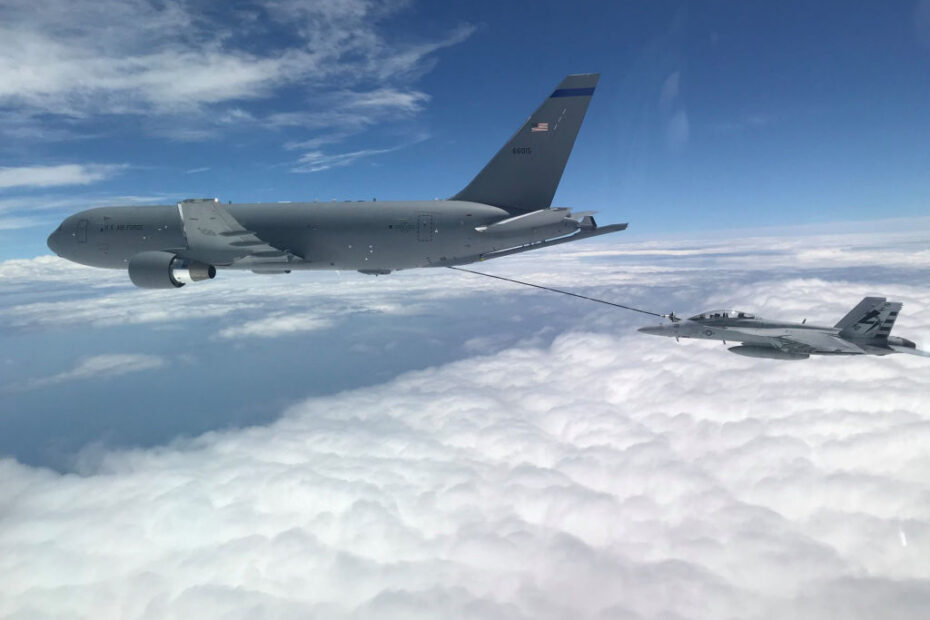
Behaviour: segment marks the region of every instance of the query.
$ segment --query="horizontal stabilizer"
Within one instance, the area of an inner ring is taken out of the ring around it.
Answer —
[[[462,261],[457,261],[457,264],[466,264],[478,260],[486,260],[524,252],[598,236],[615,232],[621,231],[626,229],[628,225],[625,223],[616,224],[598,227],[592,230],[582,230],[571,235],[554,239],[532,243],[513,248],[485,253],[475,257],[470,257]]]
[[[930,351],[925,351],[914,348],[904,346],[892,345],[889,347],[896,352],[926,357],[930,357]]]
[[[550,208],[530,212],[502,220],[489,225],[476,227],[476,231],[493,235],[497,234],[506,235],[534,228],[556,224],[567,218],[571,217],[571,210],[567,208]]]

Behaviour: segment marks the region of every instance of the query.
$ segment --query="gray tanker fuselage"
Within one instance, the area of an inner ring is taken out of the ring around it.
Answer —
[[[510,214],[501,208],[477,203],[454,201],[386,202],[367,202],[222,204],[237,222],[271,246],[287,248],[303,259],[286,264],[287,269],[394,270],[447,265],[477,260],[483,255],[576,232],[578,225],[571,219],[518,230],[509,234],[488,235],[475,229],[509,218]],[[125,269],[130,259],[139,252],[160,250],[181,252],[201,259],[188,246],[178,205],[143,206],[107,207],[87,210],[68,218],[49,240],[50,247],[65,258],[87,266]],[[254,269],[255,264],[234,262],[226,268]]]
[[[85,210],[66,219],[48,239],[49,248],[62,257],[88,266],[127,269],[133,284],[149,288],[171,288],[214,277],[218,269],[237,269],[263,273],[285,273],[295,270],[340,269],[382,275],[395,270],[463,264],[624,230],[625,223],[598,227],[590,213],[550,206],[597,82],[598,74],[568,75],[468,185],[448,200],[382,202],[327,202],[222,204],[216,199],[187,199],[171,205],[104,207]]]

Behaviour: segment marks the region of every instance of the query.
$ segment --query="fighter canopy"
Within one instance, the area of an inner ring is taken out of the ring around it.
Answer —
[[[752,313],[736,310],[715,310],[706,312],[690,317],[689,320],[698,322],[725,319],[753,319],[758,318]]]

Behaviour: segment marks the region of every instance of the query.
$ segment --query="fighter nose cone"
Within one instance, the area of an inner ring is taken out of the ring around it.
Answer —
[[[643,327],[638,329],[639,332],[654,335],[666,335],[667,331],[665,326],[660,325],[658,326],[649,326]]]

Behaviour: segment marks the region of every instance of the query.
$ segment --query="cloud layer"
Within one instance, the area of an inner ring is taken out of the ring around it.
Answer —
[[[635,333],[639,318],[463,274],[427,271],[376,279],[293,273],[289,280],[242,275],[167,294],[129,290],[121,274],[83,270],[45,259],[0,263],[0,273],[20,303],[3,308],[3,324],[18,333],[120,323],[161,328],[174,342],[203,328],[201,308],[213,317],[207,335],[220,343],[226,329],[247,343],[280,341],[258,337],[336,329],[353,314],[410,316],[393,329],[490,295],[508,302],[512,316],[489,313],[483,333],[460,333],[466,358],[369,387],[301,401],[272,423],[210,433],[151,449],[98,450],[87,453],[77,473],[61,474],[3,459],[0,468],[0,616],[56,617],[577,618],[922,618],[930,601],[930,459],[930,409],[926,360],[902,355],[883,358],[817,358],[795,364],[743,358],[714,343],[666,341]],[[906,303],[895,331],[918,340],[930,334],[930,287],[918,277],[927,270],[926,234],[850,237],[592,245],[483,265],[485,269],[668,311],[734,304],[777,318],[831,322],[867,293],[883,293]],[[495,345],[516,322],[558,328],[552,338],[501,347]],[[40,288],[63,290],[60,300],[33,300]],[[212,398],[208,390],[195,396],[196,408],[208,414]],[[71,373],[100,364],[76,361]]]
[[[921,617],[930,598],[926,554],[930,549],[927,387],[907,360],[829,361],[816,370],[790,365],[767,367],[726,354],[671,346],[659,351],[645,339],[581,333],[563,335],[548,349],[519,349],[409,376],[381,387],[303,403],[272,426],[212,435],[164,450],[110,454],[89,476],[59,476],[3,461],[3,526],[0,530],[1,613],[29,610],[32,616],[177,617],[193,612],[202,617],[598,617],[818,617],[842,604],[846,617],[871,618],[892,604],[898,618]],[[846,377],[860,383],[852,395]]]

